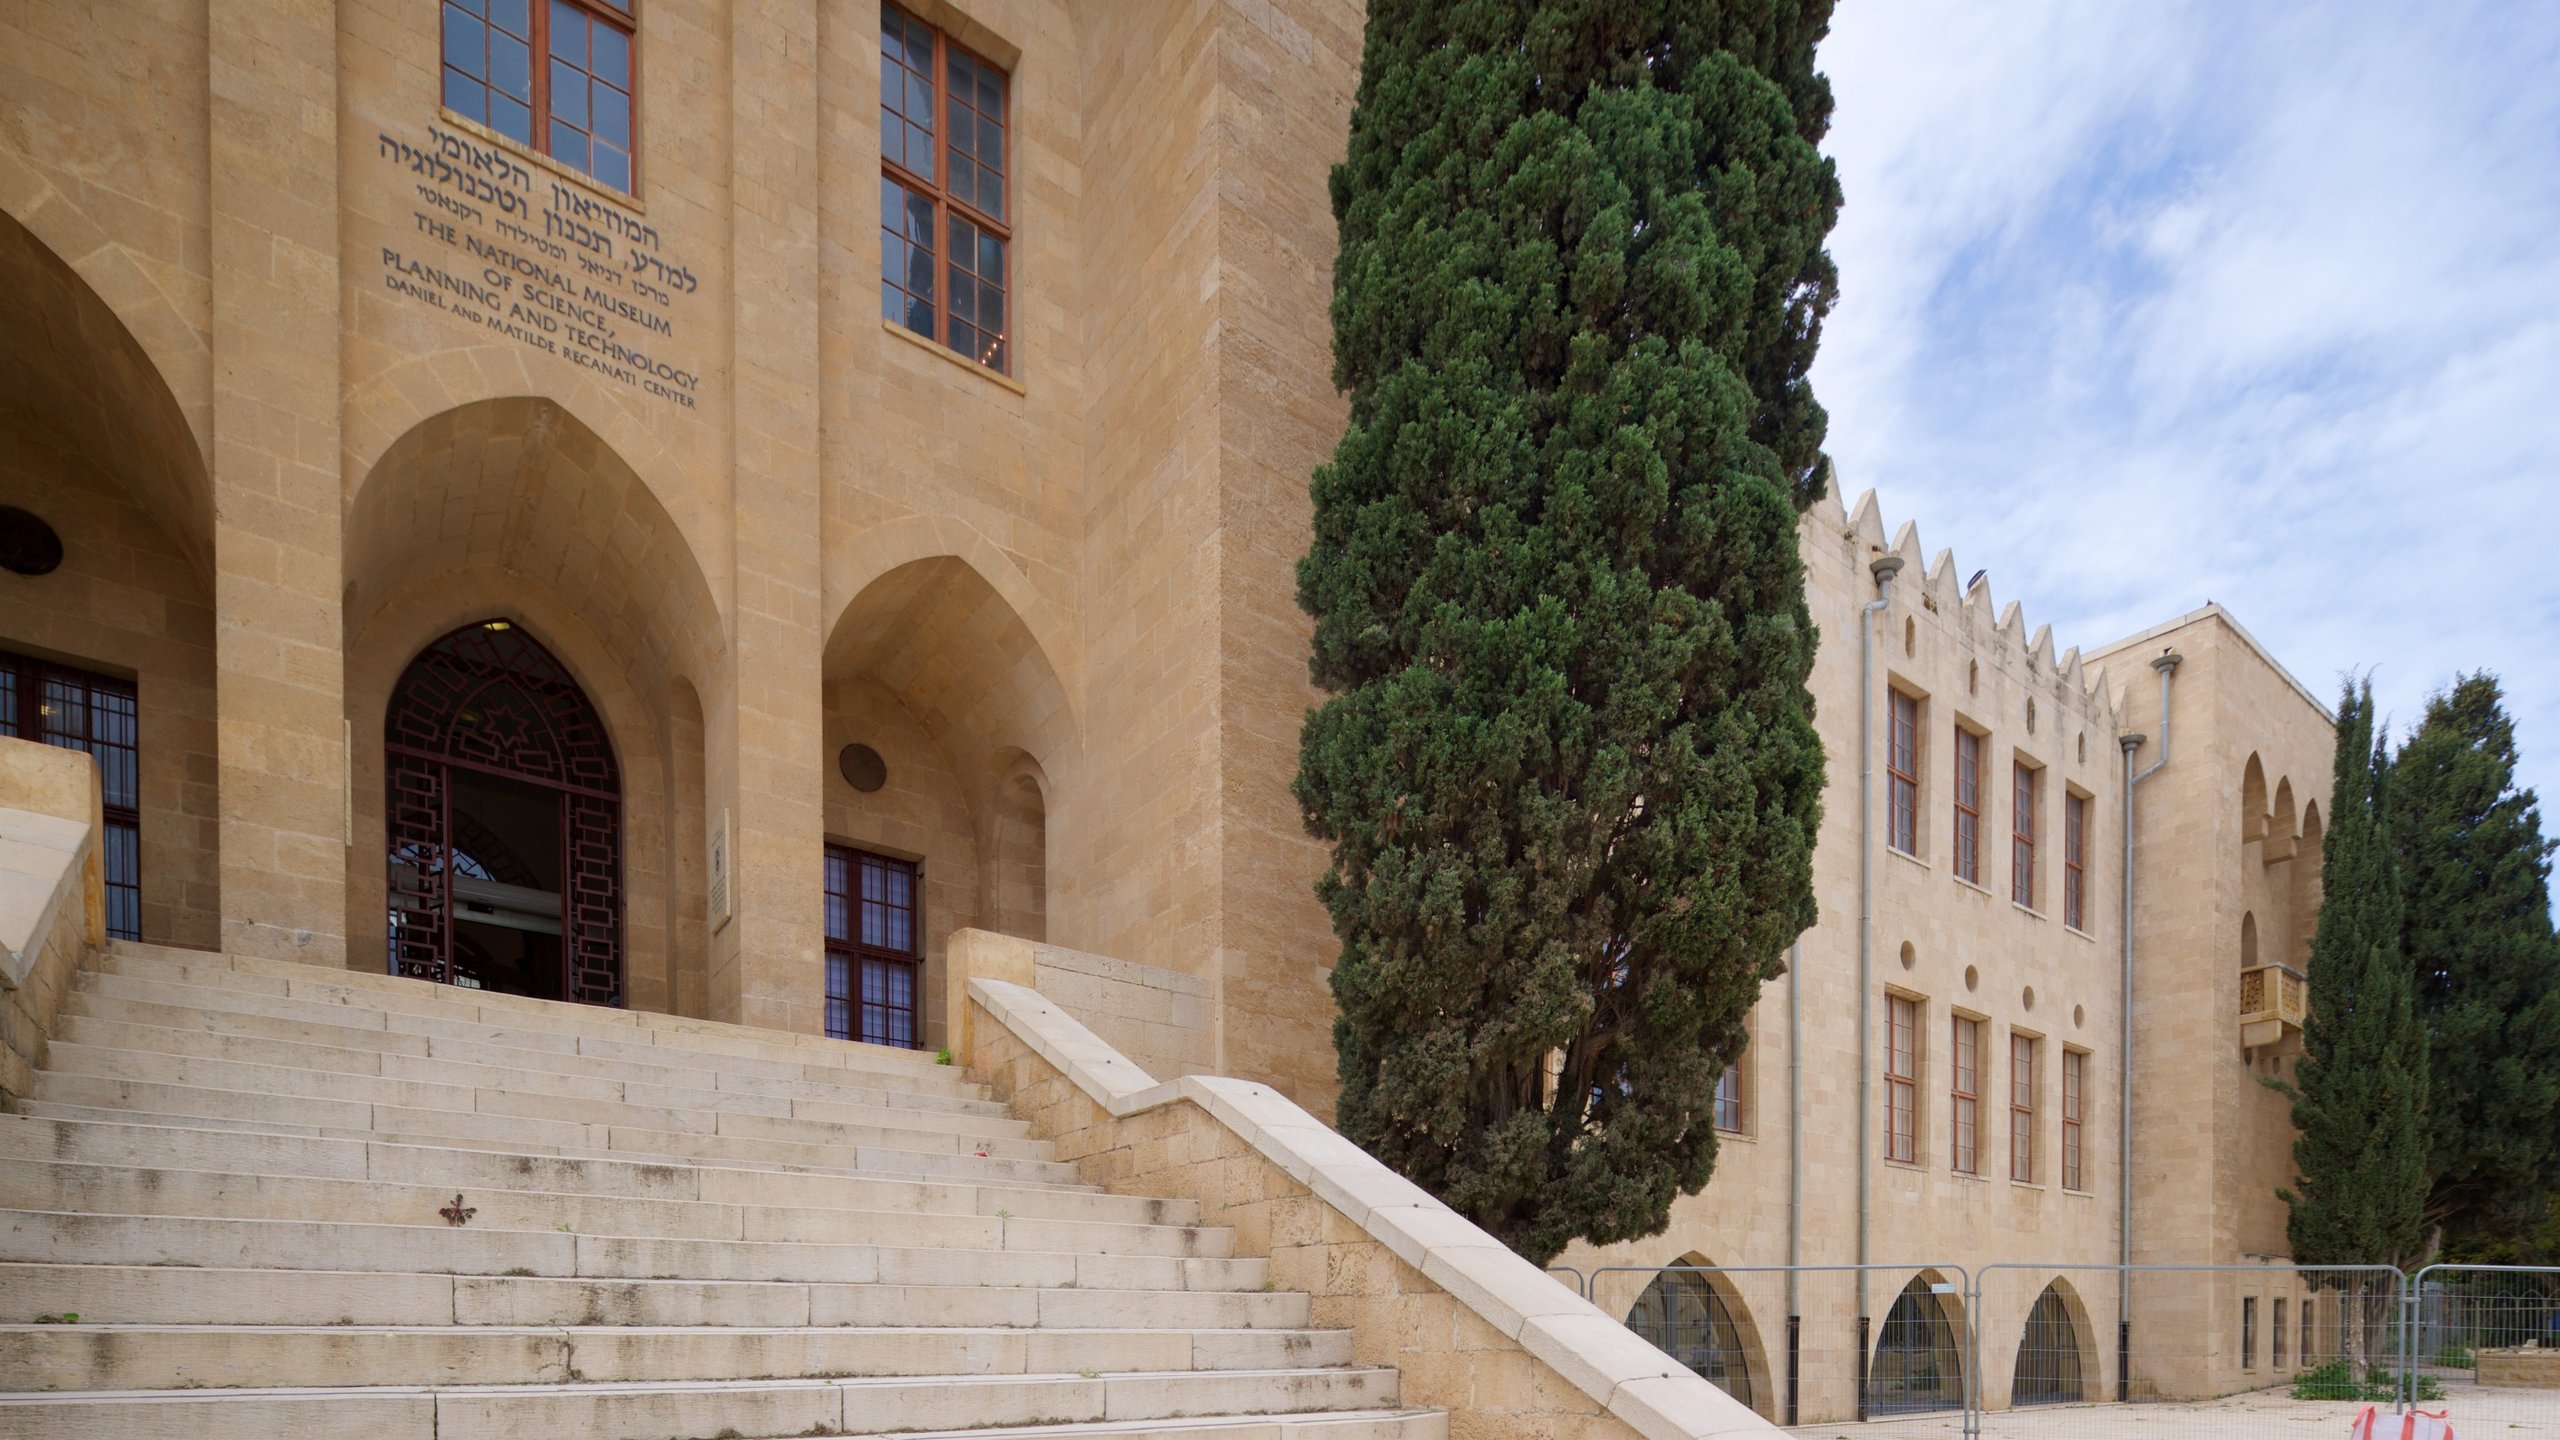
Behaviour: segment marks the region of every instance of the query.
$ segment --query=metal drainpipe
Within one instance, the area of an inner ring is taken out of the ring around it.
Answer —
[[[1802,942],[1800,937],[1791,948],[1788,979],[1789,1202],[1788,1271],[1786,1277],[1787,1376],[1786,1423],[1790,1428],[1799,1423],[1800,1277],[1803,1205],[1803,1155],[1801,1069],[1802,1044],[1801,1003]]]
[[[1904,564],[1902,557],[1888,553],[1871,560],[1869,568],[1879,588],[1878,596],[1861,609],[1860,791],[1859,914],[1859,1052],[1856,1261],[1861,1268],[1870,1261],[1872,1025],[1872,960],[1874,840],[1873,830],[1875,617],[1890,605],[1894,578]],[[1864,1374],[1869,1327],[1868,1272],[1863,1268],[1856,1271],[1860,1352],[1858,1371]],[[1861,1382],[1857,1404],[1858,1420],[1867,1419],[1865,1386]]]
[[[2132,1166],[2132,1113],[2134,1033],[2134,908],[2133,893],[2135,836],[2134,789],[2168,763],[2171,751],[2170,712],[2172,678],[2183,657],[2172,648],[2150,663],[2160,677],[2161,712],[2160,727],[2161,753],[2156,763],[2136,773],[2132,758],[2148,737],[2133,732],[2120,738],[2124,760],[2121,924],[2119,1134],[2119,1238],[2118,1403],[2129,1400]]]

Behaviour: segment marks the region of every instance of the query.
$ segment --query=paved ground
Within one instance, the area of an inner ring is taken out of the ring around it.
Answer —
[[[1985,1416],[1984,1440],[2174,1440],[2178,1437],[2273,1437],[2277,1440],[2343,1440],[2358,1406],[2337,1402],[2297,1402],[2281,1391],[2267,1391],[2215,1401],[2171,1404],[2066,1406],[1993,1413]],[[2448,1411],[2459,1440],[2526,1440],[2530,1437],[2560,1437],[2560,1391],[2532,1391],[2449,1385],[2446,1399],[2422,1408]],[[1962,1433],[1958,1415],[1952,1414],[1869,1423],[1804,1426],[1790,1433],[1827,1440],[1950,1440]],[[2396,1422],[2377,1427],[2377,1440],[2399,1440]]]

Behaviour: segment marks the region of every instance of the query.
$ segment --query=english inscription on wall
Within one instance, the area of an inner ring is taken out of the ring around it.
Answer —
[[[412,229],[403,242],[379,248],[386,289],[685,408],[696,406],[701,372],[670,357],[679,352],[673,309],[700,287],[696,274],[664,253],[658,230],[633,214],[548,175],[538,176],[499,148],[439,127],[429,127],[423,147],[381,133],[377,154],[413,179]]]

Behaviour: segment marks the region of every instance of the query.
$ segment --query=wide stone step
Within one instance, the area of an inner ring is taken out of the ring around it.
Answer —
[[[525,1440],[528,1435],[578,1436],[583,1440],[777,1440],[792,1436],[943,1435],[952,1440],[993,1440],[989,1430],[1013,1440],[1446,1440],[1444,1415],[1394,1410],[1394,1371],[1330,1370],[1249,1374],[1079,1376],[588,1384],[539,1387],[117,1392],[0,1396],[0,1440],[280,1440]]]
[[[1029,1137],[1029,1126],[1019,1120],[935,1115],[910,1109],[809,1101],[794,1102],[698,1091],[661,1096],[679,1103],[659,1104],[625,1097],[623,1083],[600,1077],[570,1077],[419,1060],[415,1067],[435,1074],[401,1077],[56,1042],[48,1058],[48,1073],[459,1112],[502,1114],[698,1134],[726,1134],[810,1144],[874,1144],[914,1150],[958,1152],[962,1147],[1008,1158],[1049,1159],[1052,1147]]]
[[[1269,1262],[1261,1258],[1202,1258],[904,1245],[891,1236],[870,1244],[707,1240],[481,1228],[38,1211],[0,1212],[0,1261],[403,1272],[637,1279],[689,1279],[1173,1290],[1251,1290],[1266,1282]]]
[[[873,1211],[991,1215],[1007,1212],[1028,1217],[1145,1225],[1197,1225],[1201,1208],[1197,1200],[1111,1195],[1087,1188],[949,1181],[699,1162],[673,1166],[624,1158],[525,1154],[482,1148],[456,1148],[373,1139],[344,1139],[132,1123],[127,1115],[104,1121],[0,1114],[0,1157],[103,1166],[134,1166],[418,1184],[433,1188],[524,1190],[566,1194]]]
[[[37,1263],[0,1264],[0,1289],[23,1318],[76,1313],[86,1323],[147,1325],[374,1325],[917,1326],[1217,1329],[1305,1329],[1312,1303],[1304,1292],[1119,1290],[977,1286],[614,1279]]]
[[[840,1041],[793,1044],[794,1037],[773,1031],[771,1042],[627,1027],[561,1027],[550,1014],[485,1013],[478,1006],[427,1001],[385,1009],[364,993],[322,982],[244,977],[272,988],[234,988],[230,978],[182,970],[183,980],[111,971],[83,971],[78,982],[82,993],[104,1000],[312,1022],[336,1026],[495,1043],[515,1048],[786,1078],[809,1078],[985,1097],[950,1066],[937,1065],[930,1056],[908,1061],[907,1052]],[[561,1013],[593,1008],[556,1004]]]
[[[1215,1257],[1232,1255],[1233,1232],[1227,1229],[1049,1219],[1008,1212],[958,1214],[653,1199],[530,1190],[479,1190],[463,1198],[475,1212],[470,1223],[496,1229],[646,1237],[820,1243],[893,1243],[901,1246]],[[82,1165],[46,1160],[0,1159],[0,1209],[386,1224],[447,1228],[456,1192],[443,1186],[155,1167]]]
[[[1349,1366],[1352,1341],[1348,1331],[895,1327],[599,1327],[139,1326],[90,1324],[0,1324],[0,1379],[22,1390],[224,1389],[328,1386],[354,1377],[389,1385],[532,1385],[573,1381],[718,1380],[937,1375],[987,1376],[1284,1370]]]
[[[788,1079],[502,1046],[469,1041],[149,1004],[117,1002],[75,993],[61,1020],[57,1039],[81,1045],[443,1083],[510,1086],[684,1108],[736,1108],[752,1113],[843,1119],[822,1109],[794,1109],[794,1101],[806,1106],[870,1107],[901,1112],[897,1123],[938,1125],[963,1133],[1013,1134],[1011,1114],[997,1101],[832,1080]],[[83,1013],[104,1006],[121,1019]]]
[[[119,941],[112,944],[89,974],[143,976],[217,987],[229,993],[302,996],[389,1012],[456,1018],[466,1013],[489,1023],[568,1035],[639,1040],[708,1055],[797,1057],[824,1064],[934,1080],[941,1068],[931,1053],[667,1014],[535,999],[437,984],[373,971],[327,968],[286,961],[182,950]]]
[[[815,1144],[740,1134],[705,1134],[524,1116],[326,1099],[48,1073],[39,1073],[22,1113],[92,1119],[149,1115],[182,1124],[191,1119],[231,1123],[224,1127],[353,1138],[397,1138],[427,1142],[465,1142],[537,1153],[625,1153],[674,1162],[719,1160],[1040,1184],[1077,1182],[1073,1165],[1051,1160],[979,1154],[973,1149],[920,1150],[898,1143]]]

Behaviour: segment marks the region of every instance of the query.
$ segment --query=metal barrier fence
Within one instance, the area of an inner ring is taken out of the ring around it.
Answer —
[[[1971,1269],[1950,1263],[1849,1266],[1666,1266],[1550,1267],[1556,1278],[1776,1424],[1797,1428],[1859,1423],[1862,1438],[2333,1434],[2367,1404],[2384,1411],[2451,1409],[2460,1432],[2560,1438],[2560,1268],[2430,1266],[2411,1277],[2389,1266],[2304,1267],[2281,1264],[2129,1267],[2003,1261]]]

